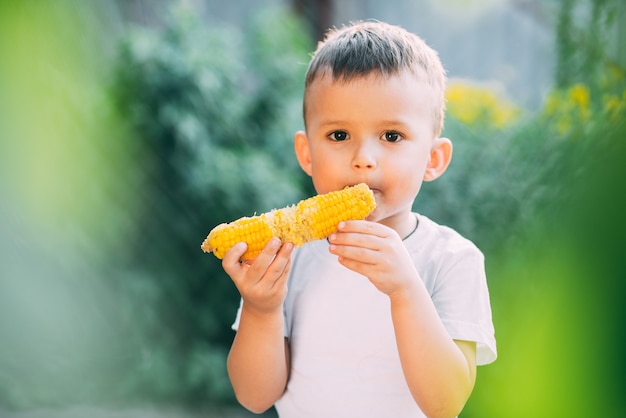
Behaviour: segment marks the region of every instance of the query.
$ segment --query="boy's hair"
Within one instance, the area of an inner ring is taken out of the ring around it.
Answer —
[[[445,89],[446,79],[445,72],[437,53],[419,37],[400,27],[377,21],[361,21],[348,26],[328,31],[324,40],[319,43],[307,70],[305,82],[305,91],[316,79],[325,75],[330,75],[334,81],[346,82],[375,73],[384,76],[398,75],[402,70],[408,70],[428,84],[433,90],[433,118],[435,135],[439,136],[443,127],[445,107]],[[306,102],[304,112],[306,119]]]

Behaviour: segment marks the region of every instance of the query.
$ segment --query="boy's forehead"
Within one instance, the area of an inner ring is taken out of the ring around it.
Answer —
[[[393,99],[403,100],[411,106],[418,106],[423,109],[431,109],[428,113],[433,114],[437,102],[435,89],[427,81],[424,77],[420,77],[408,71],[403,71],[395,75],[383,74],[376,72],[348,79],[333,77],[330,73],[326,72],[318,76],[307,86],[304,96],[304,116],[305,122],[316,115],[309,114],[310,111],[326,113],[332,109],[337,109],[341,112],[343,108],[342,104],[352,103],[359,107],[359,101],[365,100],[375,104],[380,101]],[[334,107],[336,103],[340,107]]]
[[[349,78],[339,77],[334,76],[329,69],[318,74],[305,89],[304,96],[305,107],[308,101],[315,97],[314,93],[322,89],[327,89],[331,88],[335,89],[344,87],[349,88],[367,89],[368,86],[377,87],[383,87],[384,94],[384,86],[401,81],[414,81],[423,87],[423,91],[428,93],[429,99],[435,99],[438,92],[435,86],[432,86],[423,75],[417,74],[413,71],[403,70],[395,74],[384,74],[380,72],[373,71],[365,75],[354,76]]]

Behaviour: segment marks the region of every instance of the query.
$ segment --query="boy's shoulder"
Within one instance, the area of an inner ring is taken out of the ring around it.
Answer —
[[[415,232],[406,239],[405,243],[410,250],[413,249],[419,251],[427,250],[431,252],[451,254],[456,253],[473,253],[482,254],[476,245],[470,240],[454,229],[448,226],[440,224],[436,222],[424,215],[415,213],[418,219],[418,226]]]

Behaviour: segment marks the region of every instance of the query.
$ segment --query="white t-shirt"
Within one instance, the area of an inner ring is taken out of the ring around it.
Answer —
[[[402,372],[391,319],[389,298],[373,286],[368,279],[341,266],[328,250],[328,241],[323,240],[310,243],[294,251],[287,297],[284,304],[285,324],[285,336],[289,338],[291,357],[291,369],[286,391],[276,405],[279,415],[286,418],[321,417],[325,418],[340,417],[423,417],[408,388]],[[482,253],[470,242],[451,229],[437,224],[420,214],[418,228],[404,242],[451,338],[477,342],[477,365],[490,363],[496,359],[496,346]],[[238,326],[238,316],[233,328]]]

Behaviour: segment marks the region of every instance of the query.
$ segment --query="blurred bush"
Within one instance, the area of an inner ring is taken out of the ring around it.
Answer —
[[[140,387],[152,396],[202,402],[231,399],[231,390],[225,374],[225,355],[232,338],[230,329],[238,303],[238,293],[214,256],[202,254],[199,246],[210,229],[219,223],[284,205],[304,197],[306,182],[293,157],[292,135],[301,125],[302,81],[306,67],[302,61],[311,47],[299,21],[285,12],[276,11],[260,14],[245,32],[232,27],[208,23],[189,8],[176,7],[163,30],[134,28],[122,44],[113,88],[120,112],[126,116],[139,144],[137,167],[143,178],[136,186],[141,212],[131,227],[133,238],[124,270],[129,274],[117,281],[127,299],[125,306],[147,332],[144,362],[133,375],[142,380]]]
[[[624,298],[626,294],[624,224],[626,193],[622,183],[626,175],[626,67],[609,54],[607,39],[617,25],[624,24],[616,18],[623,3],[615,1],[600,2],[564,0],[556,3],[557,39],[560,58],[555,73],[556,84],[539,113],[524,113],[510,125],[499,127],[491,118],[479,118],[468,126],[455,112],[450,112],[445,134],[454,140],[455,150],[452,165],[443,177],[432,185],[427,184],[417,203],[427,213],[458,229],[476,242],[485,252],[499,352],[497,363],[479,369],[476,389],[463,413],[463,417],[540,417],[567,416],[578,417],[619,415],[625,406],[622,394],[626,365],[615,342],[624,340]]]
[[[61,1],[40,3],[0,1],[0,183],[0,362],[0,405],[18,408],[91,401],[105,397],[117,399],[124,390],[126,366],[135,362],[129,350],[135,335],[117,306],[117,296],[110,284],[111,273],[126,245],[126,227],[136,209],[132,193],[125,185],[136,178],[130,161],[134,151],[125,141],[128,132],[116,113],[103,85],[107,70],[106,52],[115,36],[108,24],[115,15],[105,2],[88,6],[84,2]],[[110,40],[101,38],[101,33],[110,33]]]
[[[65,0],[36,5],[0,2],[0,43],[5,46],[0,67],[1,152],[0,257],[0,406],[26,408],[74,404],[147,401],[193,403],[233,401],[233,396],[226,376],[225,357],[233,335],[230,329],[240,298],[215,257],[201,253],[200,244],[215,224],[277,207],[304,197],[308,184],[292,157],[292,134],[301,127],[301,100],[305,61],[311,45],[298,20],[280,9],[260,14],[245,30],[206,22],[196,10],[179,6],[161,29],[132,28],[126,33],[115,32],[115,8],[104,2],[94,4]],[[113,63],[110,55],[120,47]]]
[[[540,177],[521,177],[518,182],[545,188],[547,193],[528,208],[534,215],[524,220],[511,217],[513,237],[501,236],[501,241],[488,246],[486,260],[499,353],[497,363],[479,369],[476,389],[464,413],[465,417],[550,417],[564,415],[577,417],[618,415],[625,405],[621,390],[626,386],[624,378],[625,363],[615,342],[625,339],[623,322],[626,318],[623,301],[626,294],[624,260],[625,251],[623,214],[626,210],[626,193],[622,184],[626,174],[626,113],[616,121],[604,113],[586,122],[584,136],[575,130],[561,136],[558,120],[545,119],[541,114],[533,122],[544,129],[534,130],[538,137],[531,141],[539,149],[532,154],[538,157],[548,152],[550,158],[536,161],[547,165],[535,164]],[[492,235],[490,222],[486,218],[483,230],[477,236]],[[520,174],[534,174],[529,163],[527,171],[522,163]],[[514,192],[524,190],[519,186]]]

